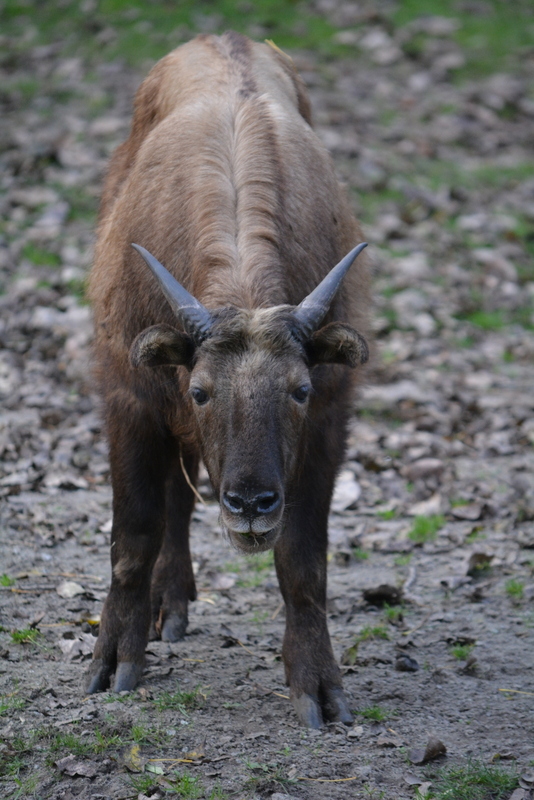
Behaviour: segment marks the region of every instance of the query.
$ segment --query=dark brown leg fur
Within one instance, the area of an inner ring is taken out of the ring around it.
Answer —
[[[326,611],[326,567],[328,510],[337,462],[332,456],[336,449],[324,428],[310,444],[314,452],[309,463],[317,465],[315,475],[306,474],[295,492],[296,504],[290,504],[286,528],[275,548],[275,560],[280,587],[286,604],[286,628],[282,652],[292,703],[302,723],[308,727],[319,728],[325,720],[352,724],[353,718],[343,693],[341,675],[334,658],[327,626]],[[337,449],[341,458],[342,440]]]
[[[113,574],[110,590],[103,609],[99,635],[88,674],[86,688],[89,693],[104,690],[110,685],[111,674],[115,672],[114,691],[132,690],[142,674],[150,620],[150,584],[152,569],[159,552],[164,533],[165,507],[165,483],[171,459],[172,445],[165,433],[149,413],[130,408],[120,408],[120,413],[108,415],[110,435],[110,458],[113,492],[113,522],[111,556]]]
[[[196,591],[189,547],[189,525],[195,499],[192,491],[187,483],[180,461],[180,451],[177,445],[166,484],[166,526],[163,544],[153,572],[151,590],[152,619],[149,638],[174,642],[184,637],[187,626],[188,616],[188,601],[196,600]],[[184,453],[183,458],[184,467],[191,482],[195,485],[198,471],[198,458]]]

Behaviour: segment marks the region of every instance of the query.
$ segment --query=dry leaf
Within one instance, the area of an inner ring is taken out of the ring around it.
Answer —
[[[56,587],[56,591],[59,596],[65,599],[70,599],[78,595],[84,594],[85,592],[84,588],[79,584],[73,581],[64,581]]]
[[[377,587],[366,589],[362,592],[363,598],[367,603],[378,606],[382,606],[386,604],[391,605],[398,605],[402,600],[402,590],[394,586],[386,584],[382,584]]]
[[[98,773],[98,769],[96,765],[90,762],[79,760],[72,753],[70,755],[55,762],[55,764],[60,771],[61,772],[72,777],[79,776],[91,778],[95,777]]]
[[[428,741],[425,749],[417,748],[412,749],[409,754],[409,760],[414,764],[419,765],[424,764],[441,756],[446,754],[447,751],[445,745],[439,740],[437,738],[431,737]]]
[[[137,744],[133,744],[133,745],[124,749],[121,753],[121,760],[128,771],[138,773],[143,772],[147,759],[141,755],[141,747]]]

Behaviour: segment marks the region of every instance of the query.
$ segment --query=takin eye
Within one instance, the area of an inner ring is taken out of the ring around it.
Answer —
[[[296,389],[292,392],[292,396],[295,401],[300,404],[304,404],[308,398],[311,388],[309,385],[302,385]]]
[[[193,388],[189,391],[195,403],[200,406],[205,405],[209,400],[209,396],[206,391],[200,388]]]

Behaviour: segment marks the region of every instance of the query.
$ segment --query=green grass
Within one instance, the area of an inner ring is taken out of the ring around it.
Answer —
[[[31,243],[27,243],[22,249],[21,256],[34,264],[39,266],[58,267],[61,263],[61,259],[57,254],[45,249],[38,247]]]
[[[389,718],[391,715],[388,711],[379,706],[371,706],[360,710],[359,709],[356,713],[363,718],[369,721],[378,722],[382,722]]]
[[[397,625],[403,621],[404,610],[402,606],[390,606],[386,603],[384,606],[384,616],[387,622],[393,625]]]
[[[481,762],[473,761],[464,766],[445,768],[428,776],[432,778],[433,784],[430,797],[440,800],[508,800],[510,794],[518,785],[518,779],[515,774],[494,766],[487,766]]]
[[[23,629],[11,631],[11,637],[13,642],[17,644],[26,644],[35,643],[36,641],[41,635],[39,631],[33,628],[26,628]]]
[[[377,516],[378,516],[384,520],[390,520],[395,519],[397,513],[395,509],[390,509],[392,510],[381,511],[377,512]]]
[[[413,553],[408,553],[406,554],[397,556],[394,560],[395,565],[400,567],[405,566],[409,564],[412,558]]]
[[[519,600],[523,598],[524,594],[524,586],[522,582],[516,579],[511,579],[506,582],[505,587],[506,594],[511,598],[515,600]]]
[[[445,518],[441,515],[432,515],[430,516],[416,516],[412,528],[408,534],[408,538],[416,544],[423,544],[435,540],[438,531],[442,528],[445,523]]]
[[[367,560],[370,556],[369,552],[359,547],[354,547],[351,551],[353,557],[355,561],[359,562]]]
[[[137,11],[130,0],[99,0],[94,11],[84,12],[82,3],[43,3],[36,0],[5,0],[0,18],[0,27],[5,35],[21,38],[30,20],[37,32],[33,44],[63,41],[63,54],[110,60],[122,57],[129,65],[138,65],[146,59],[157,59],[199,31],[203,21],[207,21],[212,32],[219,33],[231,29],[255,35],[255,38],[273,38],[281,48],[308,48],[327,55],[348,53],[350,48],[335,43],[333,36],[337,29],[325,18],[312,13],[303,14],[302,5],[292,0],[255,0],[251,3],[240,0],[182,0],[176,3],[159,0],[149,3],[138,4]]]
[[[450,654],[455,658],[459,660],[467,660],[470,654],[473,649],[474,645],[456,645],[449,650]]]
[[[357,637],[357,642],[362,642],[371,640],[382,639],[386,640],[389,639],[389,635],[388,631],[386,627],[382,625],[376,626],[365,626],[360,632]]]
[[[430,14],[451,17],[460,20],[461,26],[452,37],[461,47],[467,59],[466,65],[456,72],[456,81],[479,78],[498,71],[508,69],[519,61],[532,45],[532,27],[534,20],[532,5],[530,0],[517,0],[514,4],[514,13],[510,14],[510,6],[508,0],[486,0],[484,13],[474,13],[460,10],[454,0],[433,0],[431,7],[426,0],[402,0],[393,15],[393,22],[397,25],[403,25],[418,17]]]
[[[5,573],[1,575],[0,576],[0,586],[6,587],[10,587],[15,585],[16,581],[15,579],[9,576]]]
[[[163,692],[153,701],[158,711],[174,710],[182,714],[186,714],[187,710],[199,707],[204,701],[206,697],[201,687],[197,686],[193,690],[189,691]]]
[[[22,709],[25,705],[25,701],[21,698],[15,696],[16,692],[11,695],[0,695],[0,716],[6,715],[10,712]]]

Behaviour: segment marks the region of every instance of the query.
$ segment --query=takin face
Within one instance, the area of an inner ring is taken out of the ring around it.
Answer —
[[[282,306],[265,309],[245,310],[229,308],[210,313],[194,298],[144,249],[136,247],[153,272],[185,331],[181,331],[166,325],[155,325],[140,333],[131,345],[130,358],[131,366],[184,365],[190,372],[189,397],[196,421],[197,436],[203,459],[220,502],[223,526],[234,545],[245,553],[261,552],[273,547],[283,527],[284,509],[291,500],[291,488],[303,459],[306,427],[314,399],[312,371],[317,364],[334,363],[356,366],[368,360],[368,346],[361,334],[345,323],[335,322],[319,327],[347,269],[364,247],[360,246],[351,252],[297,308]]]

